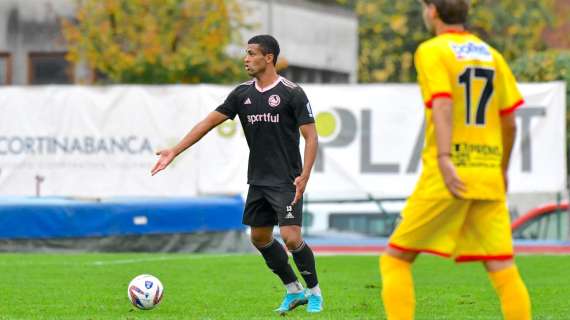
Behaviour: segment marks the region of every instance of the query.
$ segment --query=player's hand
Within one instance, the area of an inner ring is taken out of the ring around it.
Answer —
[[[291,204],[291,205],[295,205],[301,198],[305,190],[307,182],[308,182],[308,177],[306,176],[300,175],[302,176],[299,176],[295,179],[294,184],[296,187],[296,191],[295,196]]]
[[[152,167],[151,174],[152,176],[164,169],[169,165],[176,156],[175,152],[171,149],[167,149],[156,152],[156,155],[160,156],[159,160],[157,162],[153,168]]]
[[[463,181],[459,177],[457,173],[456,169],[450,157],[451,156],[444,156],[438,157],[438,162],[439,168],[443,177],[445,185],[452,195],[457,198],[461,198],[461,194],[467,191],[466,187]]]

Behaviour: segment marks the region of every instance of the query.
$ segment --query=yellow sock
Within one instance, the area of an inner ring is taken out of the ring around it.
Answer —
[[[407,262],[388,255],[382,255],[380,258],[380,270],[382,281],[382,291],[381,295],[388,320],[410,320],[414,318],[415,300],[413,282],[411,268],[411,264]]]
[[[503,314],[505,320],[526,320],[531,319],[531,305],[529,295],[527,289],[520,276],[517,267],[515,265],[496,272],[489,272],[489,276],[494,287],[499,297]]]

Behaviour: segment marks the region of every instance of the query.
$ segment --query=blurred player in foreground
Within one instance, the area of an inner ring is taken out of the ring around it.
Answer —
[[[499,297],[504,319],[531,319],[531,306],[527,289],[520,276],[513,259],[513,248],[508,209],[506,205],[507,171],[516,128],[514,111],[524,103],[510,69],[501,54],[464,28],[469,8],[469,0],[420,0],[426,25],[436,36],[420,45],[414,56],[422,95],[425,102],[426,139],[422,157],[423,165],[422,174],[402,213],[402,221],[391,236],[387,251],[380,259],[380,270],[382,278],[382,297],[388,319],[414,319],[415,301],[411,266],[419,253],[424,252],[452,258],[459,262],[482,261]]]
[[[276,311],[285,313],[300,305],[307,304],[307,312],[321,312],[323,301],[318,282],[314,256],[312,251],[301,236],[302,214],[302,197],[316,157],[318,141],[313,115],[309,101],[301,87],[277,74],[275,67],[280,50],[278,43],[271,35],[260,35],[249,39],[244,60],[246,72],[254,79],[241,84],[230,93],[224,103],[200,122],[174,147],[157,153],[160,158],[152,170],[152,175],[162,170],[171,163],[174,158],[197,142],[213,128],[225,121],[239,115],[249,148],[248,179],[249,189],[244,211],[243,223],[251,227],[251,241],[261,253],[267,265],[282,281],[287,291],[284,299]],[[289,262],[287,253],[281,244],[273,238],[274,224],[279,226],[281,235],[308,287],[306,291],[298,280]],[[303,165],[299,150],[300,132],[305,140],[304,161]]]

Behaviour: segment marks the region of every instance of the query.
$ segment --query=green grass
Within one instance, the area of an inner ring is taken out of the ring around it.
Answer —
[[[88,254],[66,255],[32,254],[0,254],[0,319],[279,319],[272,311],[280,303],[284,290],[279,281],[266,267],[261,257],[256,255],[125,254]],[[417,319],[500,319],[500,308],[494,292],[481,265],[474,263],[456,265],[450,261],[430,256],[421,256],[414,268],[417,302]],[[379,298],[380,287],[377,263],[378,258],[374,256],[317,256],[317,262],[321,286],[325,300],[325,311],[318,315],[308,315],[303,308],[286,315],[290,319],[383,319],[384,315]],[[570,256],[521,256],[516,260],[529,289],[533,302],[534,319],[570,319]],[[160,278],[166,288],[163,301],[159,307],[150,311],[135,310],[127,300],[127,284],[135,275],[149,273]]]

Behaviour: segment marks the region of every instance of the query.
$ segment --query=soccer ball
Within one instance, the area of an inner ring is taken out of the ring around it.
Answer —
[[[152,309],[158,305],[162,299],[164,290],[163,286],[159,279],[151,275],[143,274],[135,277],[128,285],[128,297],[132,304],[139,309],[146,310]]]

